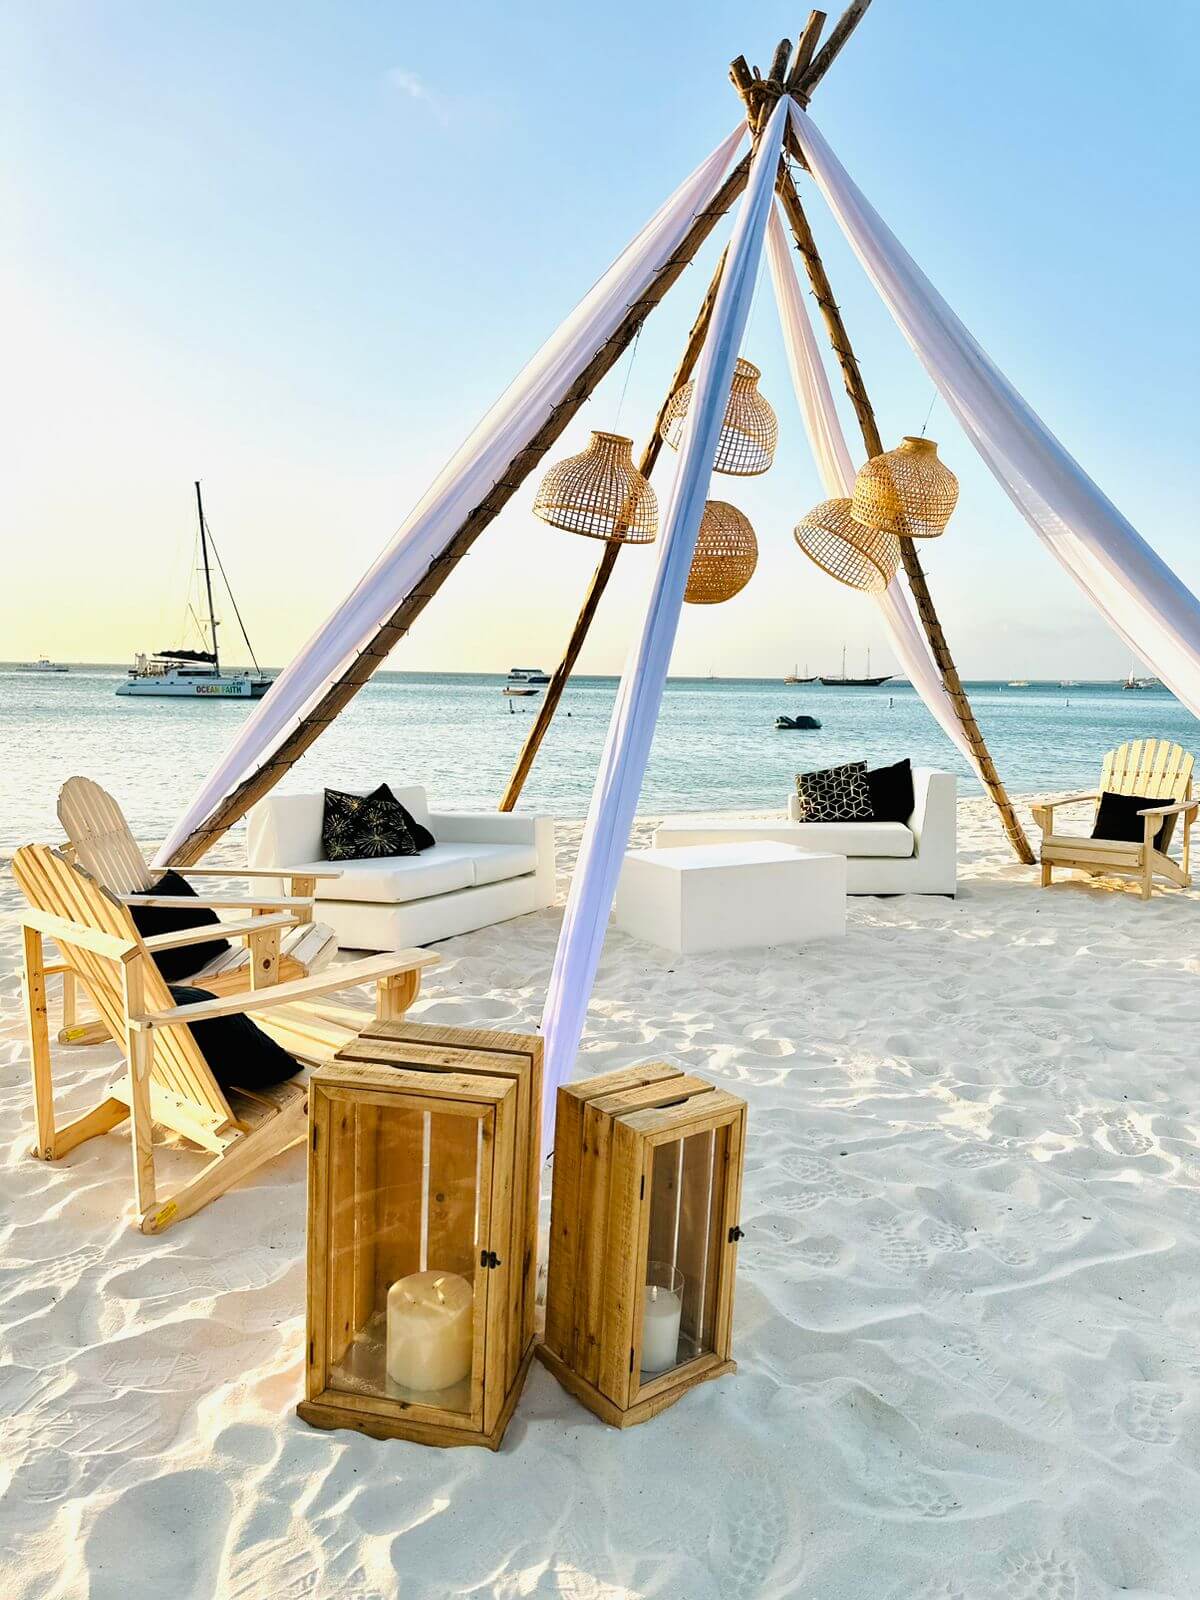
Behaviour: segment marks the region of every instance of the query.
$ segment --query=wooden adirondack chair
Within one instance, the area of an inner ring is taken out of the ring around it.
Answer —
[[[147,864],[116,799],[90,779],[70,777],[60,791],[56,810],[76,860],[109,892],[129,904],[180,905],[176,898],[155,899],[153,891],[160,874]],[[266,911],[287,910],[299,913],[281,935],[276,929],[277,948],[271,949],[260,940],[261,959],[278,963],[274,974],[266,974],[266,981],[291,981],[318,972],[338,949],[333,929],[312,920],[314,887],[318,878],[337,878],[339,871],[297,874],[273,870],[217,867],[183,869],[186,878],[290,878],[290,895],[284,899],[268,897],[201,899],[194,903],[213,908]],[[234,945],[188,980],[218,995],[239,993],[254,985],[249,945]],[[103,1022],[79,1023],[77,1012],[77,984],[72,972],[63,974],[63,1014],[59,1043],[90,1044],[108,1036]]]
[[[1106,754],[1098,790],[1034,806],[1033,815],[1042,832],[1041,886],[1051,885],[1053,867],[1074,868],[1098,876],[1112,875],[1136,878],[1140,883],[1142,899],[1149,899],[1156,876],[1182,887],[1190,887],[1190,832],[1198,807],[1192,796],[1193,755],[1164,740],[1149,739],[1124,744]],[[1144,839],[1135,843],[1060,833],[1054,827],[1054,812],[1069,805],[1092,801],[1094,817],[1102,792],[1149,796],[1146,808],[1138,813],[1144,821]],[[1177,817],[1183,819],[1182,865],[1167,854]],[[1156,848],[1152,840],[1161,823],[1163,829]]]
[[[154,952],[208,937],[206,928],[141,938],[127,906],[56,849],[33,845],[16,851],[12,870],[31,908],[16,920],[22,925],[25,1000],[30,1038],[36,1130],[35,1156],[52,1161],[132,1116],[136,1226],[152,1234],[200,1209],[243,1177],[306,1137],[306,1085],[293,1080],[254,1094],[222,1089],[191,1034],[190,1022],[241,1012],[303,1016],[301,1002],[368,981],[377,985],[376,1015],[398,1017],[417,996],[421,971],[439,960],[426,950],[403,950],[329,968],[324,974],[177,1007],[152,958]],[[127,1067],[96,1107],[60,1129],[55,1125],[46,1001],[46,976],[66,970],[83,985],[125,1055]],[[156,1191],[153,1125],[167,1127],[214,1156],[210,1164],[165,1200]],[[257,941],[274,938],[294,919],[287,910],[224,925],[226,935]],[[62,962],[47,967],[42,944],[49,937],[57,944]],[[363,1027],[370,1013],[347,1011]]]

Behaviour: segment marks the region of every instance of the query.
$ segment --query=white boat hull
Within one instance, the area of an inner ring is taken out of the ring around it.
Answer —
[[[233,678],[183,679],[167,674],[160,677],[152,676],[132,678],[117,687],[116,694],[143,697],[154,697],[251,700],[261,698],[267,691],[270,681],[243,677]]]

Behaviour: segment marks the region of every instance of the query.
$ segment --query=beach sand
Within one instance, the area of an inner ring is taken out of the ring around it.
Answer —
[[[0,1592],[5,1600],[325,1600],[439,1600],[448,1596],[664,1597],[668,1600],[1129,1600],[1200,1593],[1198,1385],[1200,1374],[1200,998],[1196,893],[1138,898],[1073,882],[1043,893],[1011,857],[984,801],[961,804],[959,899],[852,899],[844,942],[681,959],[611,932],[596,985],[579,1075],[666,1057],[745,1096],[750,1109],[735,1328],[737,1375],[700,1387],[652,1423],[620,1434],[581,1410],[536,1363],[501,1452],[434,1450],[309,1429],[293,1413],[303,1385],[304,1151],[298,1148],[198,1215],[154,1239],[132,1232],[129,1141],[124,1129],[86,1144],[55,1166],[30,1160],[30,1100],[13,928],[0,929],[2,1167],[0,1171]],[[558,909],[445,943],[413,1014],[431,1022],[535,1027],[561,919]],[[93,1102],[117,1054],[102,1048],[55,1053],[64,1115]],[[559,828],[565,870],[581,829]],[[182,1151],[163,1158],[181,1174],[201,1160]],[[6,871],[0,901],[15,910],[19,897]]]

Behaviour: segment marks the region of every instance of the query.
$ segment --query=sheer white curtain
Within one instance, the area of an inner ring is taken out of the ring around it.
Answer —
[[[574,1066],[621,865],[634,817],[657,719],[734,368],[753,295],[780,154],[787,102],[780,101],[761,137],[730,244],[708,334],[697,367],[693,394],[676,470],[663,512],[656,570],[639,631],[626,662],[572,880],[543,1016],[545,1037],[544,1148],[551,1147],[557,1090]]]
[[[273,753],[373,636],[378,627],[413,590],[467,516],[492,489],[679,246],[696,216],[708,205],[726,175],[746,130],[743,123],[682,183],[509,387],[450,461],[366,575],[306,643],[241,728],[159,851],[156,864],[164,864],[194,828],[204,823],[232,790],[269,760]]]
[[[799,284],[794,258],[777,210],[773,208],[768,231],[768,256],[792,380],[813,453],[828,498],[847,498],[852,494],[856,473]],[[897,660],[932,715],[978,775],[979,768],[948,697],[915,613],[901,570],[883,594],[875,597]]]
[[[793,103],[790,114],[805,158],[834,215],[901,330],[988,467],[1039,537],[1133,652],[1142,658],[1194,715],[1200,716],[1200,603],[1083,470],[989,358],[851,180],[810,118]]]

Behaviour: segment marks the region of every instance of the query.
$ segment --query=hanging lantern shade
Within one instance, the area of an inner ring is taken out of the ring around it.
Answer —
[[[533,506],[534,514],[557,528],[613,542],[637,544],[652,542],[657,534],[658,514],[656,494],[631,459],[631,438],[594,430],[587,449],[550,467],[542,479]]]
[[[713,465],[714,471],[739,476],[759,475],[771,467],[778,436],[777,420],[773,409],[757,390],[760,369],[748,361],[738,358]],[[694,383],[690,381],[680,387],[671,398],[660,426],[661,437],[674,449],[680,449],[684,425],[694,391]]]
[[[731,599],[745,587],[756,568],[758,551],[755,533],[747,518],[735,506],[719,501],[707,501],[705,507],[684,595],[685,602],[693,604],[717,604]]]
[[[859,523],[906,538],[931,538],[942,534],[955,507],[958,495],[958,478],[938,459],[935,441],[907,436],[897,448],[869,460],[859,471],[853,493],[852,514]]]
[[[896,535],[877,529],[865,527],[854,519],[849,498],[838,498],[824,501],[810,511],[797,525],[794,531],[796,542],[809,558],[829,575],[851,588],[871,593],[881,593],[887,588],[899,565],[901,550]]]

